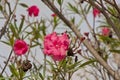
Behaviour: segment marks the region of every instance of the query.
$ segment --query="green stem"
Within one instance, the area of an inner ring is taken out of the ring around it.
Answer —
[[[44,79],[46,75],[45,76],[46,72],[46,55],[44,53],[44,63],[43,74]]]

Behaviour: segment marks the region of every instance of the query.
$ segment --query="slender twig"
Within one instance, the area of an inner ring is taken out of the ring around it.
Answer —
[[[1,76],[5,70],[7,66],[11,56],[13,51],[13,49],[12,49],[7,60],[5,65],[1,73],[0,74]]]
[[[4,34],[5,34],[7,26],[9,22],[11,16],[11,14],[7,20],[6,20],[5,24],[1,30],[0,31],[0,40]]]
[[[44,79],[46,76],[46,59],[47,61],[46,56],[44,53],[44,64],[43,73]]]

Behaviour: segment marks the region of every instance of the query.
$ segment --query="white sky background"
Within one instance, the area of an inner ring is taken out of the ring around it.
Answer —
[[[20,2],[25,3],[30,6],[33,5],[37,5],[39,7],[40,11],[39,17],[36,18],[38,19],[39,21],[41,17],[46,18],[46,19],[49,18],[50,20],[51,14],[54,12],[50,12],[52,11],[46,7],[44,3],[41,2],[41,0],[20,0]],[[0,43],[0,55],[7,57],[8,57],[8,56],[10,52],[11,48],[7,46],[2,43]],[[21,14],[23,14],[27,16],[27,12],[26,9],[19,6],[18,7],[16,15],[18,16],[16,16],[18,20],[21,18]],[[36,58],[40,61],[42,61],[43,57],[43,55],[40,51],[39,48],[33,49],[33,52],[35,52],[35,49],[36,51],[38,56]],[[83,25],[82,23],[81,30],[83,32],[89,31],[87,27],[85,26],[88,26],[84,23]],[[89,15],[88,16],[89,20],[90,24],[92,25],[92,22],[91,23],[90,21],[92,21],[92,15],[91,17],[92,14],[91,14]],[[1,61],[0,59],[0,62],[3,67],[3,59],[0,57]],[[72,80],[82,80],[78,78],[80,77],[74,77],[74,79]],[[14,1],[16,0],[9,0],[14,6]],[[64,0],[67,2],[71,2],[74,0]],[[119,3],[120,1],[120,0],[115,0]],[[2,24],[2,22],[0,19],[0,24]],[[0,28],[2,27],[1,25]],[[86,79],[81,79],[84,80]],[[0,70],[1,72],[1,68]]]

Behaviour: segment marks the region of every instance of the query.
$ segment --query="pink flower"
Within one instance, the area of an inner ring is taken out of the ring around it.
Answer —
[[[52,56],[52,57],[55,61],[59,61],[65,58],[67,54],[66,52],[67,52],[70,42],[66,33],[64,33],[61,35],[57,35],[56,31],[55,33],[54,31],[53,33],[46,35],[44,39],[44,54]]]
[[[93,8],[93,16],[95,17],[99,15],[100,13],[100,12],[97,8]]]
[[[27,9],[29,16],[32,16],[37,17],[39,13],[39,8],[36,6],[34,5],[32,6]]]
[[[16,40],[14,44],[13,49],[16,55],[20,56],[21,55],[25,54],[28,50],[28,46],[25,41],[21,40]]]
[[[110,29],[106,27],[102,28],[102,35],[105,36],[109,36],[110,32]]]
[[[57,16],[57,15],[55,13],[50,16],[55,17]]]

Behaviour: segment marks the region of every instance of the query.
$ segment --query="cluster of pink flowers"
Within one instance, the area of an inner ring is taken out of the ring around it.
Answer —
[[[54,31],[53,33],[46,35],[44,39],[44,54],[52,56],[52,57],[55,61],[59,61],[65,58],[67,54],[67,51],[69,47],[70,42],[67,34],[66,33],[60,34],[62,35],[57,35],[56,31],[55,33]]]
[[[109,36],[110,35],[110,31],[111,31],[108,27],[104,27],[103,29],[102,27],[102,35],[105,36]]]
[[[29,47],[25,41],[21,40],[16,40],[13,47],[14,53],[19,56],[23,55],[27,52]]]
[[[32,6],[27,9],[29,16],[32,16],[37,17],[39,14],[39,8],[35,5]]]

